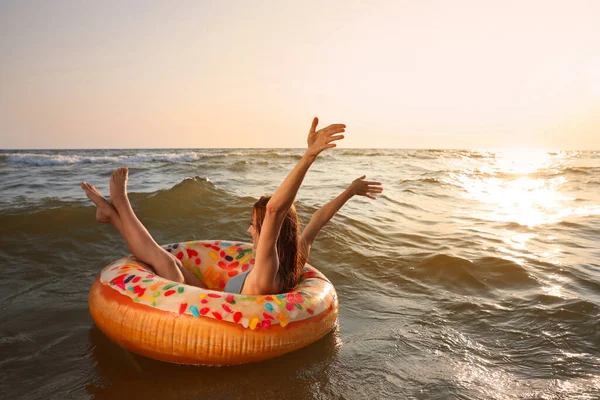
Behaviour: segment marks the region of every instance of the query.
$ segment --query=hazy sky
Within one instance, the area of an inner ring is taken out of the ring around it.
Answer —
[[[546,147],[600,149],[600,1],[324,1],[156,1],[13,1],[0,2],[0,148],[302,147],[313,116],[319,116],[323,125],[339,122],[349,125],[343,147],[454,148],[481,147]]]

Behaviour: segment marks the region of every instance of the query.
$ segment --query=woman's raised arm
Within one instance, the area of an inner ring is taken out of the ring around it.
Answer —
[[[320,231],[349,199],[356,195],[365,196],[374,200],[377,198],[373,194],[382,192],[381,182],[371,181],[365,181],[366,175],[356,179],[339,195],[321,208],[313,215],[310,221],[303,231],[300,242],[307,260],[309,255],[311,247],[316,237]]]
[[[273,283],[263,279],[275,279],[279,266],[276,244],[283,221],[286,214],[293,203],[299,188],[309,168],[320,153],[325,149],[337,146],[332,142],[345,138],[340,133],[344,132],[346,126],[342,124],[334,124],[317,131],[318,118],[314,117],[307,140],[308,147],[301,159],[275,192],[267,204],[265,217],[262,226],[257,246],[254,271],[248,278],[252,280],[253,284],[260,287],[262,282],[266,287],[270,287]]]

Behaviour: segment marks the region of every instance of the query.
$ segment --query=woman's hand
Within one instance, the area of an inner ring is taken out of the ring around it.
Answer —
[[[371,181],[365,181],[366,175],[363,175],[352,182],[349,187],[350,190],[353,195],[358,195],[365,196],[374,200],[376,200],[375,196],[371,195],[371,193],[382,193],[383,189],[381,186],[381,182]]]
[[[315,157],[326,149],[336,147],[336,144],[330,142],[343,139],[345,135],[335,135],[345,131],[345,124],[332,124],[325,128],[315,131],[318,124],[318,118],[314,117],[307,141],[308,146],[307,155]]]

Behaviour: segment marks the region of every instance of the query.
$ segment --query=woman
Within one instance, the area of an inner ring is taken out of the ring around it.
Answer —
[[[318,119],[314,118],[307,140],[308,148],[302,158],[271,197],[263,197],[254,206],[251,226],[248,230],[251,235],[256,249],[255,262],[253,269],[230,280],[224,290],[228,292],[256,295],[275,294],[289,291],[296,285],[314,238],[322,227],[353,194],[372,196],[367,193],[381,193],[380,183],[363,181],[364,177],[358,179],[344,193],[317,212],[299,240],[299,221],[293,202],[306,173],[318,155],[326,149],[336,147],[333,142],[344,138],[345,124],[335,124],[317,131]],[[80,183],[87,195],[97,206],[96,218],[99,222],[110,223],[121,233],[133,255],[143,262],[152,266],[158,275],[169,280],[201,287],[205,287],[202,281],[184,267],[178,259],[157,244],[135,214],[128,199],[126,188],[128,177],[128,168],[119,168],[113,172],[110,181],[111,204],[101,194],[97,188],[85,182]]]

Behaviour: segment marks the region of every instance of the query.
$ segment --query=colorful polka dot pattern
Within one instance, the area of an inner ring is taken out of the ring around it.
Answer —
[[[133,301],[161,310],[182,314],[187,314],[197,318],[211,318],[239,324],[254,330],[280,324],[283,328],[291,322],[303,320],[317,316],[336,302],[335,290],[327,278],[313,267],[306,265],[298,286],[291,293],[261,296],[250,296],[228,293],[222,291],[229,279],[252,268],[254,261],[252,244],[217,241],[197,241],[167,245],[163,247],[180,259],[184,266],[205,282],[210,289],[205,289],[178,283],[164,279],[152,273],[147,266],[131,256],[120,259],[105,268],[100,275],[101,282],[130,297]]]

